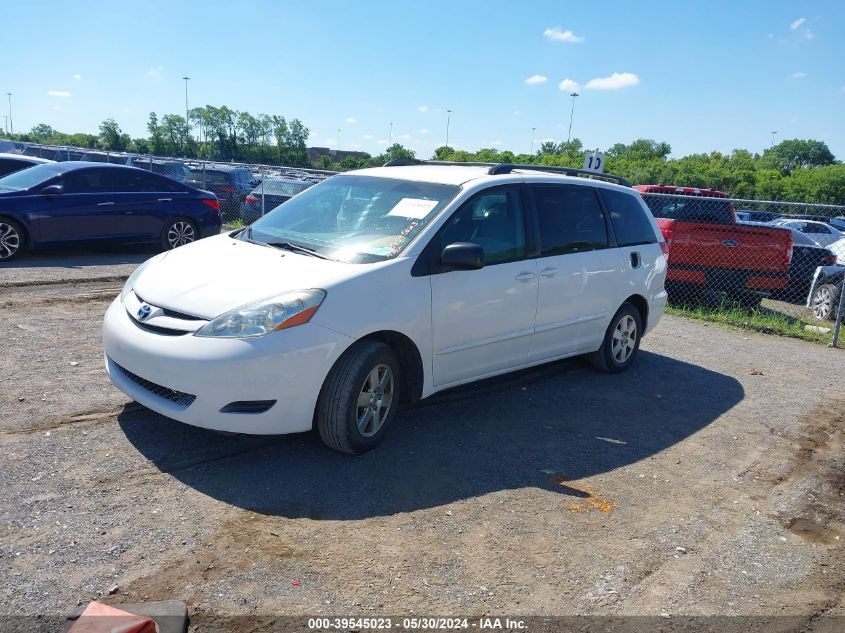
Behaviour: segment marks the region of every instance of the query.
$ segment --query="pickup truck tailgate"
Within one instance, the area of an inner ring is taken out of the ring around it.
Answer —
[[[657,219],[657,223],[669,243],[670,265],[693,265],[706,267],[760,272],[783,273],[788,270],[792,245],[792,239],[789,231],[773,227],[703,224],[662,219]]]

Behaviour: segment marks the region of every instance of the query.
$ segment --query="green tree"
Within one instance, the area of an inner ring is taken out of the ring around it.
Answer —
[[[106,150],[117,151],[125,151],[128,147],[130,140],[129,136],[123,133],[117,123],[112,117],[102,122],[99,127],[99,138],[102,148]]]
[[[766,169],[778,169],[782,174],[787,175],[799,168],[818,167],[833,164],[835,157],[824,142],[813,140],[790,139],[792,140],[785,140],[771,148],[765,150],[759,161],[760,166]]]

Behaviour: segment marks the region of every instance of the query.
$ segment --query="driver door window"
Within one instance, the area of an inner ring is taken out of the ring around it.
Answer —
[[[524,259],[526,254],[525,226],[523,210],[519,189],[515,187],[504,187],[485,192],[472,199],[450,218],[440,232],[438,254],[448,245],[457,242],[467,242],[479,245],[484,251],[485,266]]]

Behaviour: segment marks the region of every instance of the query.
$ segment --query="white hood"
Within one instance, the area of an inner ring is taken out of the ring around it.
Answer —
[[[220,235],[195,242],[168,252],[145,269],[135,283],[133,288],[137,295],[150,304],[208,319],[212,319],[227,311],[248,303],[277,295],[287,291],[317,288],[324,289],[351,275],[360,274],[363,265],[336,262],[232,239],[226,235]]]

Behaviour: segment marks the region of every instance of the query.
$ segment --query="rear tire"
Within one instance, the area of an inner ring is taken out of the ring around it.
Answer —
[[[400,398],[401,375],[398,357],[391,347],[381,342],[370,340],[360,340],[353,344],[338,360],[327,376],[320,393],[316,409],[316,425],[323,442],[332,449],[349,454],[361,454],[375,447],[380,441],[395,417]]]
[[[824,284],[819,286],[814,290],[810,301],[812,313],[817,319],[826,320],[833,320],[836,315],[840,290],[837,286],[830,284]]]
[[[642,317],[638,309],[633,304],[625,302],[611,320],[606,332],[602,345],[599,350],[589,355],[588,359],[592,366],[599,371],[606,373],[620,373],[628,369],[636,357],[638,352],[642,335]]]
[[[0,217],[0,262],[10,261],[16,257],[23,251],[26,244],[26,240],[24,231],[21,225],[15,221],[4,217]]]
[[[162,232],[161,243],[162,250],[171,250],[180,246],[196,241],[199,237],[199,233],[195,223],[187,218],[178,217],[170,220],[166,223]]]

